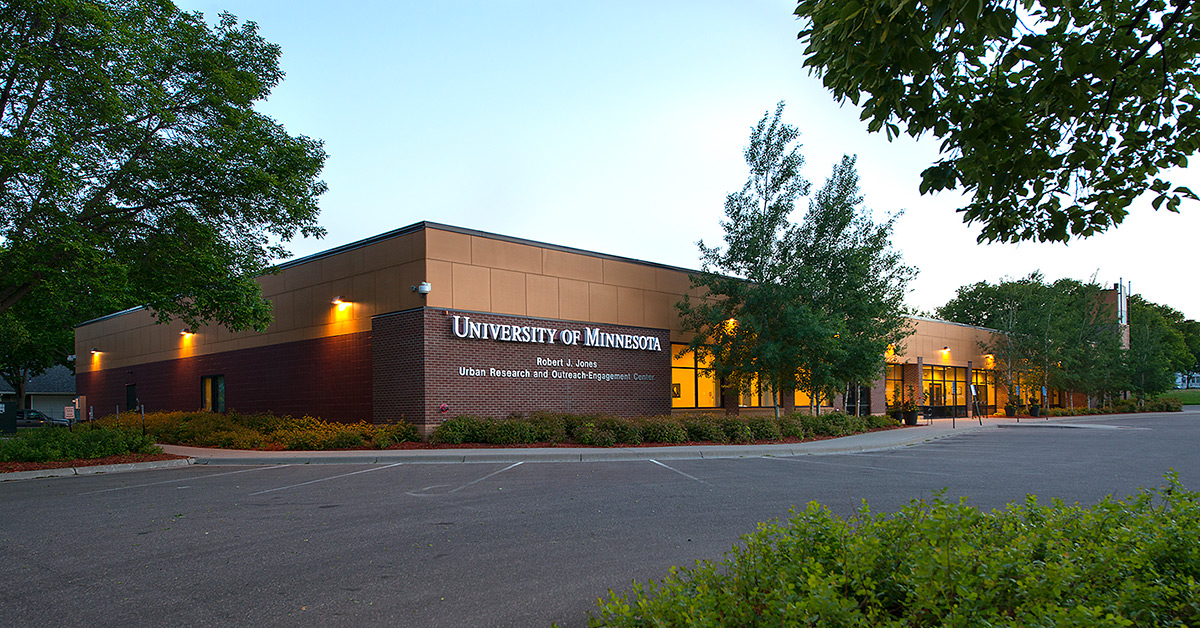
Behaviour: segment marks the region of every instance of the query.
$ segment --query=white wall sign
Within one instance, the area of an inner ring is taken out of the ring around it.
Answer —
[[[505,324],[472,322],[469,316],[453,315],[452,332],[457,338],[544,344],[580,345],[585,346],[636,350],[661,351],[661,344],[658,337],[606,332],[598,328],[585,327],[581,330],[563,329]]]

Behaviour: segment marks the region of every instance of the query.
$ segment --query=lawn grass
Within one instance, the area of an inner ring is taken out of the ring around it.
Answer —
[[[1184,405],[1200,405],[1200,389],[1177,389],[1164,394],[1163,396],[1174,397],[1179,398]]]

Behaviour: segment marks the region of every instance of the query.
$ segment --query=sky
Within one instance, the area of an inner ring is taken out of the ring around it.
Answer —
[[[879,221],[899,212],[892,243],[919,272],[908,296],[909,305],[927,313],[952,298],[960,286],[1041,272],[1050,280],[1067,277],[1109,284],[1131,282],[1133,292],[1200,320],[1200,292],[1193,288],[1195,234],[1200,233],[1200,203],[1185,204],[1180,214],[1152,210],[1148,197],[1136,203],[1122,225],[1108,233],[1067,244],[977,245],[978,226],[965,226],[956,210],[969,202],[960,194],[919,195],[920,173],[938,158],[936,137],[887,139],[867,132],[855,105],[838,103],[806,69],[792,2],[773,0],[606,0],[445,0],[431,1],[192,0],[177,2],[184,10],[203,12],[210,23],[223,11],[257,23],[264,38],[281,46],[284,79],[258,108],[296,134],[322,139],[329,158],[321,176],[330,188],[320,201],[324,240],[293,240],[287,248],[300,257],[424,220],[687,268],[699,268],[698,242],[721,245],[724,198],[744,185],[748,173],[742,154],[752,126],[779,101],[786,102],[784,121],[800,129],[805,177],[818,189],[843,154],[856,155],[866,205]],[[1200,189],[1200,168],[1172,173],[1171,182]],[[792,219],[799,222],[807,205],[801,200]]]

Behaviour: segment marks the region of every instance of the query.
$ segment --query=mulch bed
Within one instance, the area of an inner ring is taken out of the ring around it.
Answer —
[[[143,462],[170,460],[188,458],[185,456],[164,453],[162,454],[129,454],[109,456],[100,458],[45,462],[0,462],[0,473],[27,471],[35,471],[52,469]]]

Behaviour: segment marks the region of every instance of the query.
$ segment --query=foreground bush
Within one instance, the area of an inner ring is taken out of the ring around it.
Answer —
[[[1200,626],[1200,494],[1184,490],[1172,474],[1162,490],[1145,490],[1126,501],[1105,500],[1089,509],[1056,502],[1044,507],[1032,496],[1001,511],[982,512],[960,502],[915,501],[894,515],[873,515],[865,508],[853,518],[841,519],[814,502],[785,524],[762,524],[719,563],[702,562],[689,569],[673,569],[660,583],[634,584],[631,593],[599,601],[591,626],[800,626]]]
[[[62,460],[89,459],[134,453],[145,454],[158,454],[162,452],[153,439],[140,434],[109,428],[67,430],[62,428],[39,428],[28,430],[20,430],[14,438],[0,439],[0,462],[45,462]]]
[[[306,416],[300,418],[266,413],[244,414],[233,412],[219,413],[198,411],[194,412],[157,412],[145,414],[144,431],[155,442],[184,445],[241,449],[276,449],[309,450],[359,448],[366,447],[384,448],[400,443],[420,440],[416,427],[403,422],[381,425],[330,422]],[[98,424],[141,434],[143,427],[141,413],[126,412],[99,419]]]
[[[603,415],[575,415],[563,413],[536,412],[527,417],[518,414],[502,419],[465,415],[447,420],[434,430],[429,441],[436,444],[497,444],[570,443],[596,447],[649,443],[674,444],[689,442],[748,443],[817,436],[843,436],[898,424],[888,416],[851,417],[839,412],[813,417],[799,413],[776,418],[767,416],[742,417],[702,415],[642,417],[629,419]]]

